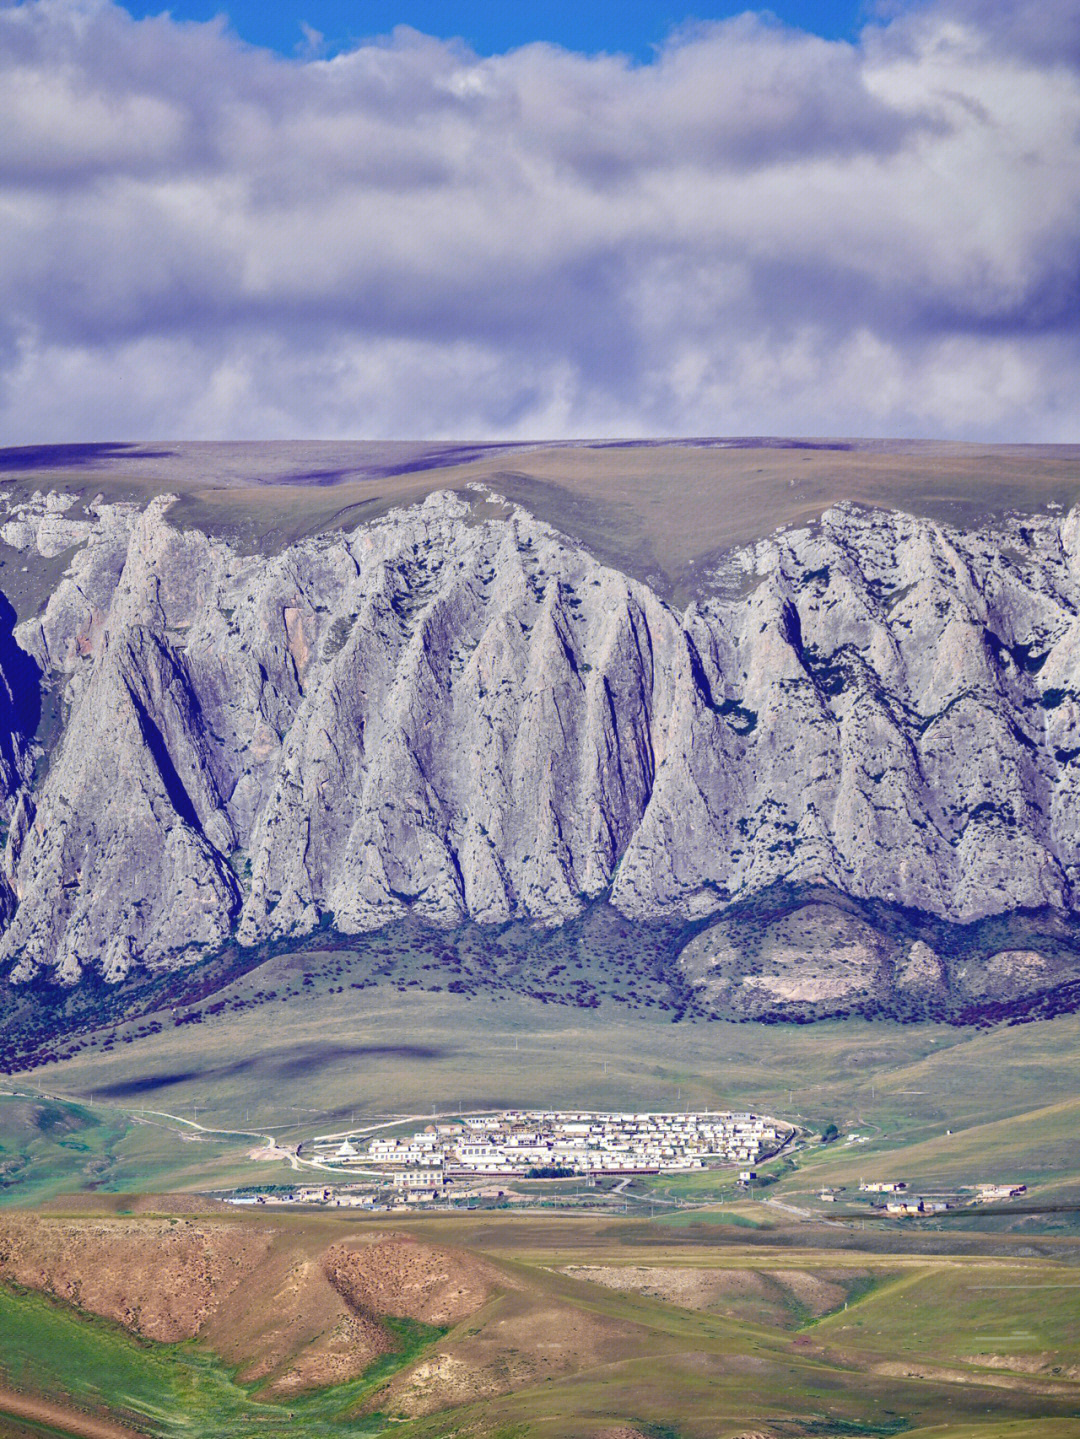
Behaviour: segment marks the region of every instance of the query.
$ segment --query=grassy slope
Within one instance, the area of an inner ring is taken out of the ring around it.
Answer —
[[[815,1183],[852,1185],[862,1178],[912,1177],[925,1187],[995,1181],[995,1175],[1011,1183],[1059,1188],[1080,1181],[1080,1098],[1072,1098],[1004,1119],[963,1128],[914,1143],[896,1145],[887,1142],[864,1147],[832,1148],[816,1152],[805,1166],[805,1175]]]
[[[34,1204],[70,1191],[100,1189],[111,1192],[181,1191],[203,1187],[212,1179],[217,1186],[233,1186],[266,1180],[268,1166],[247,1161],[244,1157],[253,1140],[201,1140],[179,1127],[134,1116],[117,1107],[38,1101],[0,1094],[0,1203]],[[57,1112],[64,1117],[62,1123],[55,1122]]]
[[[885,1435],[949,1423],[969,1438],[1048,1439],[1080,1432],[1080,1385],[1063,1377],[1022,1371],[1047,1351],[1075,1365],[1080,1329],[1074,1290],[1041,1287],[1076,1283],[1074,1264],[1037,1256],[1022,1261],[971,1250],[927,1257],[916,1239],[873,1236],[862,1249],[828,1250],[832,1232],[816,1229],[807,1248],[804,1229],[728,1233],[723,1243],[638,1224],[498,1216],[409,1222],[418,1238],[457,1243],[497,1261],[509,1278],[506,1292],[429,1349],[420,1335],[381,1371],[354,1384],[281,1404],[258,1404],[218,1358],[198,1344],[156,1345],[135,1342],[115,1326],[84,1317],[45,1298],[0,1292],[0,1369],[9,1381],[103,1407],[166,1439],[241,1439],[275,1432],[306,1439],[364,1434],[382,1426],[372,1419],[344,1418],[365,1395],[390,1417],[401,1439],[447,1439],[453,1434],[522,1439],[586,1439],[614,1422],[634,1423],[665,1439],[724,1439],[756,1428],[783,1435]],[[720,1306],[695,1311],[639,1293],[614,1291],[555,1271],[561,1265],[582,1263],[696,1266],[703,1269],[802,1274],[852,1272],[849,1309],[791,1329],[791,1314],[752,1322]],[[408,1364],[440,1355],[497,1387],[511,1390],[409,1420]],[[374,1226],[293,1216],[290,1223],[340,1231]],[[405,1364],[389,1391],[375,1385]],[[568,1334],[574,1351],[564,1363],[559,1349]],[[990,1334],[998,1368],[986,1366]]]
[[[343,990],[333,967],[318,970],[318,956],[304,955],[272,959],[215,996],[215,1002],[273,990],[290,998],[239,1013],[228,1011],[104,1052],[99,1047],[25,1077],[59,1093],[192,1112],[195,1103],[218,1125],[278,1126],[303,1114],[370,1115],[424,1108],[549,1101],[695,1106],[721,1102],[856,1119],[872,1102],[871,1088],[880,1074],[903,1076],[913,1059],[946,1066],[944,1051],[979,1041],[972,1032],[931,1025],[904,1026],[856,1021],[801,1027],[671,1022],[671,1015],[609,1003],[594,1011],[553,1005],[520,996],[470,998],[408,989],[389,982],[361,991]],[[1022,1029],[1002,1030],[999,1045],[1008,1073],[1000,1089],[973,1082],[982,1059],[952,1063],[935,1094],[873,1105],[897,1120],[935,1123],[945,1107],[975,1114],[1008,1113],[1035,1084],[1066,1094],[1065,1080],[1056,1076],[1059,1036],[1080,1032],[1080,1021],[1068,1018],[1029,1028],[1039,1036],[1033,1048]],[[316,974],[311,986],[300,985],[303,972]],[[1038,1066],[1031,1083],[1024,1077],[1032,1060]],[[1019,1043],[1022,1053],[1016,1064],[1009,1058]]]
[[[399,1350],[375,1362],[361,1380],[290,1399],[287,1405],[259,1402],[218,1357],[198,1344],[163,1345],[138,1342],[114,1324],[76,1312],[41,1295],[15,1294],[0,1286],[0,1368],[10,1383],[32,1392],[66,1395],[81,1405],[111,1412],[164,1439],[243,1439],[252,1433],[308,1436],[318,1439],[370,1434],[382,1427],[376,1419],[342,1420],[397,1369],[414,1360],[433,1337],[417,1326],[400,1325]]]
[[[892,506],[960,524],[1014,509],[1042,510],[1051,500],[1067,507],[1080,499],[1076,446],[996,446],[910,442],[828,442],[815,446],[766,444],[711,448],[676,441],[661,444],[482,447],[346,444],[187,444],[98,448],[75,462],[60,449],[29,457],[0,450],[0,485],[18,494],[57,487],[89,500],[96,496],[143,501],[163,491],[180,496],[175,519],[265,551],[309,533],[358,524],[440,488],[459,489],[480,481],[586,544],[605,560],[683,600],[696,588],[696,567],[727,548],[753,540],[783,524],[807,523],[840,499]]]
[[[559,1104],[595,1107],[744,1107],[782,1115],[816,1129],[831,1121],[869,1137],[866,1144],[803,1152],[798,1172],[785,1176],[776,1192],[809,1193],[823,1183],[849,1183],[898,1169],[910,1180],[959,1183],[998,1178],[1036,1183],[1063,1195],[1080,1179],[1072,1057],[1080,1047],[1080,1015],[985,1031],[855,1020],[802,1027],[671,1022],[668,1016],[609,1003],[591,1012],[520,997],[469,997],[382,985],[360,991],[343,990],[332,967],[321,975],[309,955],[273,959],[231,987],[232,995],[292,987],[290,1000],[218,1015],[103,1052],[99,1047],[14,1080],[12,1088],[44,1091],[72,1102],[71,1119],[44,1129],[32,1123],[25,1103],[0,1102],[0,1163],[10,1180],[2,1199],[28,1203],[66,1189],[172,1190],[254,1182],[292,1182],[285,1163],[255,1164],[246,1158],[257,1137],[198,1139],[172,1121],[133,1109],[165,1111],[229,1130],[269,1131],[283,1141],[389,1114],[427,1114],[481,1106]],[[664,1188],[707,1200],[711,1181],[689,1179]],[[317,977],[309,987],[295,978],[306,969]]]
[[[978,1365],[1003,1354],[1023,1363],[1032,1356],[1053,1355],[1053,1365],[1075,1370],[1080,1356],[1080,1277],[1073,1271],[1030,1262],[1014,1264],[973,1259],[962,1264],[956,1262],[936,1263],[879,1288],[845,1312],[833,1315],[813,1326],[816,1337],[864,1348],[885,1358],[942,1363],[970,1362]]]
[[[725,1353],[742,1351],[752,1363],[717,1368],[703,1384],[699,1367],[692,1379],[678,1361],[667,1360],[675,1432],[694,1431],[706,1413],[747,1427],[783,1421],[786,1406],[802,1402],[803,1433],[888,1433],[890,1423],[923,1425],[947,1414],[962,1432],[981,1433],[973,1420],[1017,1423],[1022,1434],[1028,1420],[1050,1412],[1053,1392],[1036,1400],[1008,1388],[976,1394],[952,1387],[1002,1379],[1001,1371],[978,1372],[980,1333],[1003,1334],[1035,1321],[1038,1341],[997,1342],[994,1353],[1018,1356],[1022,1364],[1041,1348],[1073,1364],[1078,1356],[1075,1290],[984,1291],[976,1285],[1023,1282],[1054,1284],[1075,1282],[1075,1269],[1034,1260],[1021,1268],[978,1252],[925,1259],[904,1251],[907,1241],[884,1235],[877,1243],[891,1247],[890,1257],[851,1250],[840,1253],[798,1248],[799,1230],[786,1237],[786,1249],[771,1247],[779,1235],[760,1236],[768,1250],[726,1235],[720,1252],[704,1238],[667,1250],[652,1243],[653,1225],[623,1235],[616,1244],[617,1227],[604,1236],[570,1223],[543,1231],[523,1229],[523,1257],[532,1266],[581,1262],[715,1267],[836,1274],[838,1265],[881,1276],[848,1311],[801,1327],[780,1365],[773,1329],[743,1324]],[[640,1417],[657,1418],[646,1397],[650,1386],[663,1386],[659,1371],[644,1364],[629,1376]],[[899,1355],[923,1360],[926,1370],[914,1393],[904,1389],[902,1374],[880,1372],[882,1363]],[[606,1299],[610,1313],[643,1312],[651,1302],[620,1294]],[[938,1373],[946,1357],[960,1363],[965,1356],[976,1361],[950,1384]],[[1070,1416],[1056,1418],[1049,1433],[1062,1436],[1080,1432],[1075,1408]],[[500,1234],[483,1236],[501,1250],[513,1244],[514,1228],[508,1224]],[[583,1408],[597,1397],[586,1379],[572,1401]],[[865,1332],[844,1327],[853,1315],[862,1315],[876,1342],[868,1343]],[[923,1321],[922,1340],[912,1333],[912,1315]],[[804,1370],[794,1362],[796,1355],[815,1361]],[[896,1302],[906,1286],[913,1291],[905,1305]]]

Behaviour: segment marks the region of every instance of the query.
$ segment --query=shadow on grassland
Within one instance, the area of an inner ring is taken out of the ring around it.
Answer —
[[[230,1064],[196,1070],[161,1071],[95,1086],[94,1095],[101,1100],[130,1098],[196,1079],[206,1081],[248,1074],[267,1081],[294,1079],[309,1073],[316,1066],[322,1068],[345,1061],[395,1059],[419,1062],[437,1060],[448,1057],[452,1051],[442,1046],[407,1044],[365,1044],[326,1046],[306,1044],[297,1048],[286,1058],[279,1059],[266,1056],[239,1059]]]

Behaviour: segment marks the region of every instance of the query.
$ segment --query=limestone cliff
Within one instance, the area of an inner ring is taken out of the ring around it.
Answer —
[[[345,935],[380,927],[409,912],[438,925],[528,918],[555,925],[601,895],[628,916],[704,919],[779,882],[819,885],[962,923],[1019,909],[1076,910],[1080,853],[1080,516],[1043,514],[964,531],[902,513],[838,505],[809,527],[786,530],[727,556],[683,612],[520,508],[484,496],[441,492],[359,528],[307,538],[266,557],[171,523],[168,496],[146,505],[98,502],[72,518],[64,495],[0,506],[5,577],[23,555],[59,566],[40,612],[0,627],[0,804],[7,829],[0,886],[1,955],[17,980],[42,971],[72,983],[88,965],[116,980],[132,967],[186,964],[233,938],[246,947],[331,926]],[[51,705],[56,725],[43,737],[40,714]]]

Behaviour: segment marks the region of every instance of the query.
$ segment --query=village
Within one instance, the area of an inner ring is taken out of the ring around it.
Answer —
[[[327,1203],[359,1208],[390,1201],[409,1205],[436,1203],[467,1195],[486,1196],[485,1182],[581,1179],[592,1189],[601,1178],[627,1180],[634,1177],[729,1167],[737,1170],[739,1183],[746,1186],[756,1178],[755,1164],[781,1152],[798,1133],[792,1125],[751,1113],[709,1112],[640,1112],[608,1113],[549,1110],[509,1110],[433,1120],[422,1128],[359,1137],[356,1132],[317,1136],[297,1149],[298,1163],[353,1183],[302,1186],[281,1195],[262,1195],[261,1202]],[[260,1196],[244,1196],[242,1202],[260,1202]],[[505,1190],[492,1190],[490,1197],[505,1197]]]
[[[692,1207],[705,1199],[706,1191],[663,1197],[665,1177],[715,1175],[714,1193],[754,1200],[776,1180],[775,1164],[759,1174],[758,1166],[775,1159],[796,1165],[810,1135],[790,1123],[750,1112],[510,1110],[385,1120],[360,1129],[317,1134],[284,1152],[295,1171],[308,1173],[308,1183],[274,1184],[232,1193],[226,1200],[233,1204],[308,1205],[371,1209],[543,1206],[571,1203],[625,1210],[628,1202]],[[844,1218],[861,1209],[889,1219],[929,1217],[953,1210],[1017,1199],[1027,1191],[1022,1183],[978,1182],[943,1190],[930,1186],[916,1192],[905,1178],[872,1179],[850,1185],[821,1186],[816,1198]],[[764,1202],[811,1219],[815,1212],[768,1197]]]

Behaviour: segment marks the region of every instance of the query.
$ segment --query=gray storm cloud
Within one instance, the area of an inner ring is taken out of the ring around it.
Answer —
[[[1076,3],[1048,0],[1026,7],[970,0],[915,7],[866,28],[857,44],[827,42],[751,15],[675,34],[650,65],[537,45],[489,58],[407,31],[330,59],[287,60],[243,45],[222,26],[134,20],[107,0],[0,0],[0,443],[150,437],[650,435],[697,433],[933,434],[1000,439],[1075,439],[1080,370],[1080,92]]]

